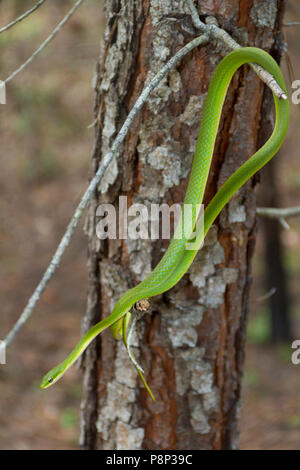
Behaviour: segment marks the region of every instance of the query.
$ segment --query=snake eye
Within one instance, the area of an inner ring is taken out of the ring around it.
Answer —
[[[51,376],[48,380],[49,383],[53,382],[53,378]]]

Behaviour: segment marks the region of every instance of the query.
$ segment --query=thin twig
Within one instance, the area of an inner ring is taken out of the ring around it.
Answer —
[[[299,26],[300,26],[300,21],[296,21],[298,22],[284,22],[283,21],[282,26],[286,27]]]
[[[139,321],[150,309],[151,305],[148,299],[141,299],[140,301],[136,302],[131,310],[131,323],[129,331],[127,338],[127,345],[125,344],[127,349],[128,355],[138,371],[144,374],[144,371],[135,358],[131,350],[132,345],[133,341],[133,334],[135,330],[138,319]],[[123,324],[123,328],[125,327]]]
[[[270,298],[277,292],[277,289],[274,287],[272,287],[266,294],[256,299],[257,302],[262,302],[269,299]]]
[[[242,47],[224,30],[219,27],[216,18],[212,17],[206,18],[207,24],[203,23],[200,19],[196,8],[194,4],[193,0],[187,0],[191,13],[192,18],[194,25],[197,29],[203,33],[207,33],[212,37],[216,38],[224,42],[229,48],[234,50]],[[250,65],[263,82],[267,84],[275,95],[276,96],[281,99],[287,99],[286,95],[279,85],[277,83],[272,75],[260,66],[256,64],[250,64]]]
[[[35,58],[52,40],[65,24],[71,17],[78,7],[82,4],[84,0],[78,0],[71,9],[68,13],[61,21],[53,31],[47,38],[38,48],[26,61],[5,80],[5,84],[11,80],[18,74],[26,68]]]
[[[297,207],[283,208],[276,208],[260,207],[256,210],[258,215],[264,217],[266,217],[275,219],[292,217],[300,215],[300,206],[295,206]]]
[[[290,230],[290,226],[284,218],[279,218],[278,220],[283,229],[288,230]]]
[[[138,319],[137,315],[133,314],[133,316],[131,318],[131,323],[128,336],[127,339],[127,351],[130,358],[137,370],[138,370],[143,373],[144,373],[144,371],[135,358],[131,350],[133,339],[133,335],[136,327],[137,319]]]
[[[30,9],[16,19],[10,23],[1,28],[0,29],[0,34],[6,31],[15,25],[20,22],[27,17],[32,13],[38,9],[46,0],[40,0]]]
[[[285,208],[275,208],[261,207],[256,209],[256,213],[261,217],[264,217],[273,219],[277,219],[284,229],[285,229],[289,230],[290,228],[289,224],[287,223],[285,219],[290,217],[299,216],[300,214],[300,206],[295,206],[297,207]]]
[[[30,316],[40,297],[59,265],[63,254],[70,242],[70,240],[83,213],[97,186],[102,179],[106,170],[117,153],[127,134],[136,115],[148,98],[151,93],[168,73],[173,68],[181,61],[181,59],[193,49],[207,42],[209,35],[204,35],[197,37],[177,52],[153,78],[145,87],[126,119],[113,144],[110,152],[105,155],[95,175],[90,183],[74,213],[53,257],[41,280],[28,302],[23,312],[5,339],[4,342],[7,347],[10,344],[26,322]]]

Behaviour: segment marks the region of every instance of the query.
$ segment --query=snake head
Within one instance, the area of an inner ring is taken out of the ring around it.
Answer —
[[[48,388],[58,381],[62,374],[61,373],[61,368],[58,366],[56,366],[47,373],[43,378],[40,385],[40,388],[44,389]]]

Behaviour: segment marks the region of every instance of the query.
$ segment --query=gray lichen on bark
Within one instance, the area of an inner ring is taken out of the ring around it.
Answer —
[[[276,0],[256,0],[253,5],[252,9],[250,11],[250,16],[253,22],[260,28],[268,28],[273,29],[275,24],[277,12],[277,4]]]
[[[144,429],[138,425],[139,415],[136,411],[135,405],[138,393],[136,373],[129,359],[123,343],[118,343],[116,357],[114,362],[115,378],[106,384],[106,395],[105,400],[100,399],[100,410],[97,422],[97,432],[101,435],[103,443],[103,449],[132,450],[141,448],[144,436]]]

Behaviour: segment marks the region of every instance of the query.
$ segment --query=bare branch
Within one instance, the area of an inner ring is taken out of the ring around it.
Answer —
[[[28,302],[23,312],[3,342],[7,346],[13,341],[15,337],[22,328],[31,315],[40,297],[59,265],[63,254],[70,242],[72,236],[83,213],[97,186],[102,179],[106,170],[117,153],[127,134],[136,115],[148,98],[151,93],[168,73],[173,68],[178,64],[183,57],[193,49],[207,42],[208,40],[208,35],[203,35],[196,38],[181,49],[173,56],[145,87],[127,117],[112,146],[111,151],[105,155],[95,175],[90,183],[74,213],[53,257],[41,280]]]
[[[257,208],[256,212],[258,216],[263,217],[274,219],[277,219],[284,229],[290,229],[290,227],[288,223],[287,223],[285,219],[291,217],[299,216],[300,214],[300,206],[295,206],[297,207],[285,208],[271,208],[263,207]]]
[[[200,19],[196,8],[194,4],[193,0],[187,0],[190,9],[193,22],[195,27],[200,31],[220,40],[224,42],[229,48],[234,50],[242,47],[224,30],[219,27],[216,18],[212,17],[208,17],[206,20],[207,24],[203,23]],[[250,64],[250,65],[263,82],[267,84],[275,95],[280,99],[287,99],[287,96],[275,80],[272,75],[260,66],[256,64]]]
[[[292,217],[300,215],[300,206],[295,206],[297,207],[283,208],[275,208],[261,207],[257,208],[257,211],[256,211],[259,216],[271,218],[275,219]]]
[[[269,299],[270,298],[277,292],[277,289],[273,287],[266,293],[266,294],[256,299],[257,302],[262,302]]]
[[[38,9],[46,0],[39,0],[33,7],[20,16],[15,20],[1,28],[0,29],[0,34],[6,31],[12,27],[16,24],[20,22],[27,17],[32,13]]]
[[[286,27],[299,26],[300,26],[300,21],[296,21],[298,22],[284,22],[283,21],[282,26]]]
[[[138,317],[137,315],[133,314],[132,318],[131,319],[131,323],[129,333],[127,339],[127,351],[130,358],[137,370],[138,370],[142,373],[144,373],[144,371],[135,358],[131,350],[133,341],[133,337],[135,330]]]
[[[288,230],[290,230],[290,226],[284,218],[279,218],[278,220],[283,229]]]
[[[61,21],[53,31],[47,38],[29,58],[16,70],[5,80],[5,83],[7,83],[11,80],[18,74],[26,68],[35,58],[52,40],[65,24],[71,17],[78,7],[82,4],[84,0],[78,0],[74,5],[70,11],[68,13]]]

